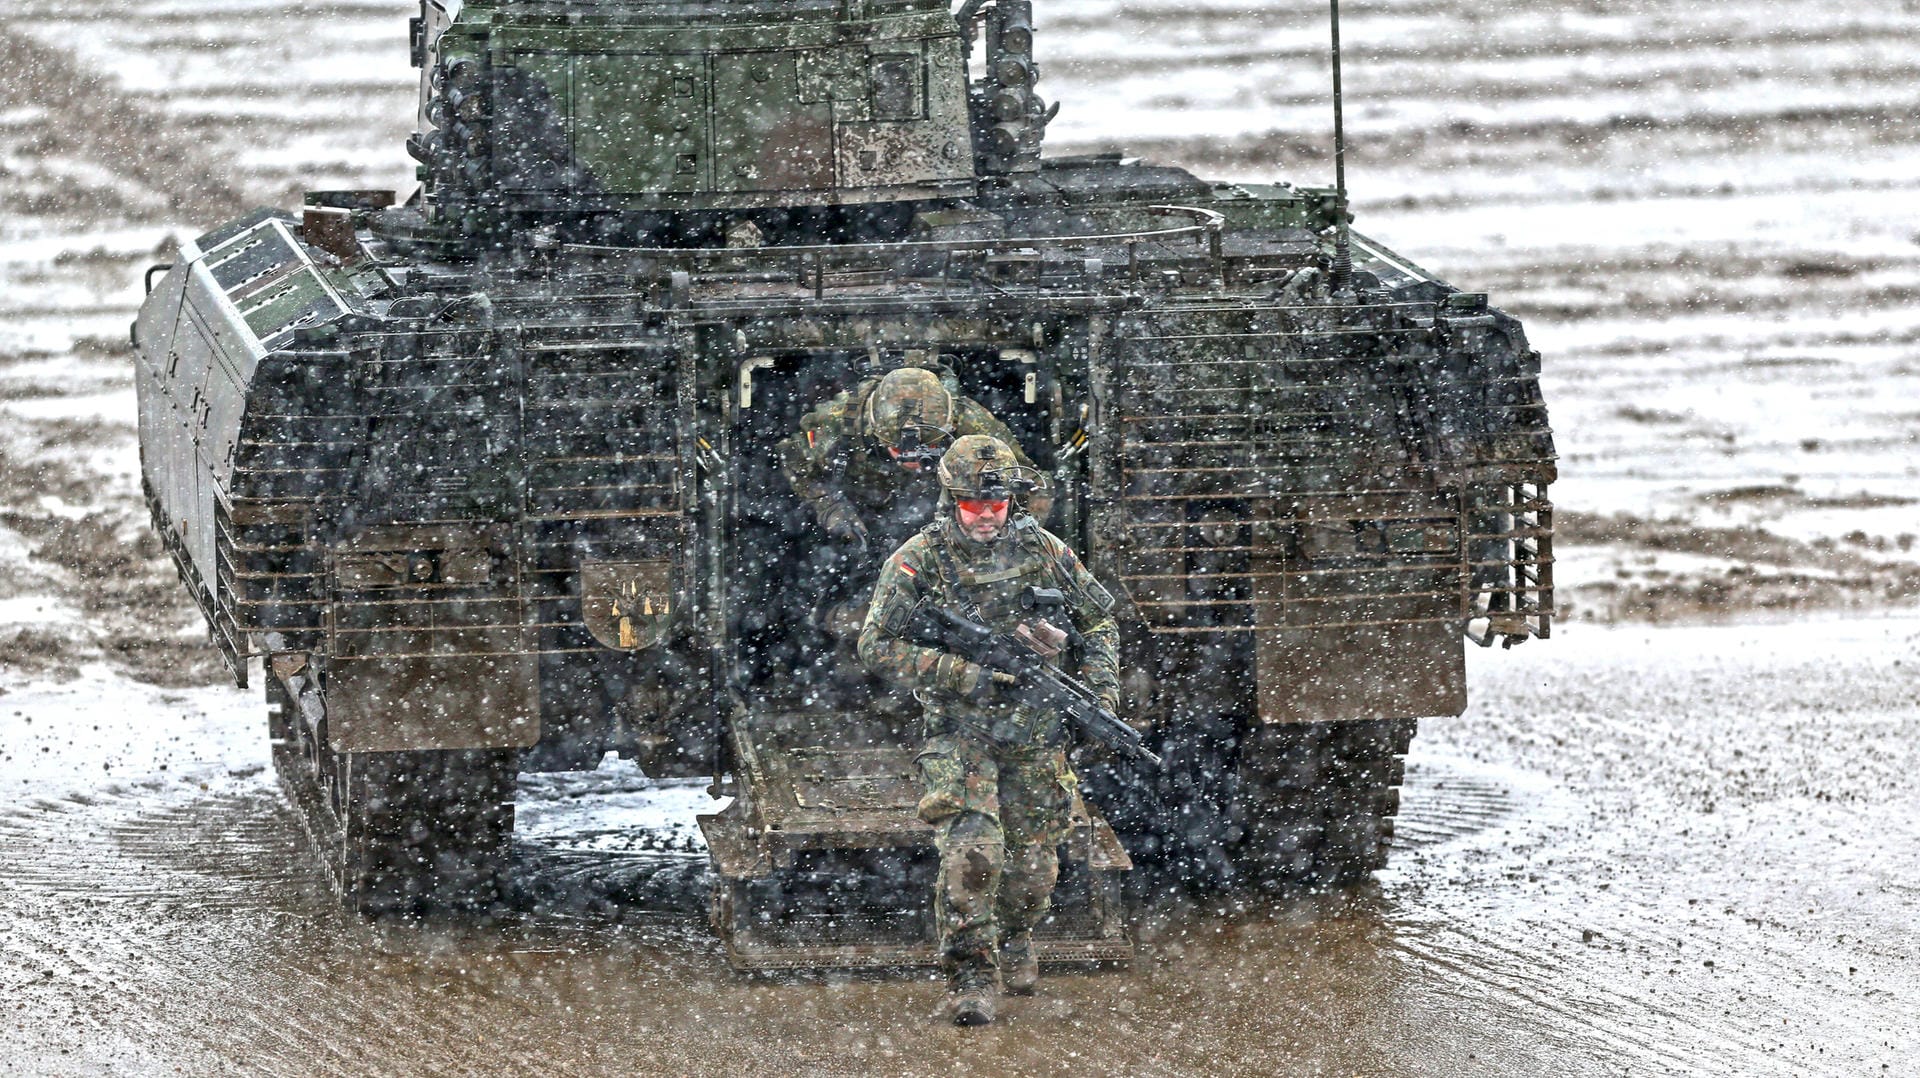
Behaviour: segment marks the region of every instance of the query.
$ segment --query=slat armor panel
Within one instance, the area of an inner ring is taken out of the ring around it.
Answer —
[[[1109,414],[1118,464],[1116,509],[1102,530],[1116,547],[1121,581],[1153,634],[1256,634],[1263,715],[1294,719],[1351,710],[1355,698],[1377,697],[1380,717],[1445,713],[1465,704],[1456,637],[1476,619],[1523,617],[1533,635],[1547,635],[1552,563],[1544,484],[1552,477],[1552,451],[1529,352],[1509,348],[1510,365],[1454,350],[1460,332],[1426,304],[1340,308],[1274,308],[1248,304],[1146,312],[1116,326]],[[1316,700],[1313,685],[1333,662],[1348,700]],[[1435,395],[1445,395],[1445,424],[1433,422]],[[1369,656],[1398,667],[1375,671],[1368,689]]]

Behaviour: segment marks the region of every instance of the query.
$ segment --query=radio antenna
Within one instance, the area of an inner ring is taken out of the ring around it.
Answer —
[[[1332,266],[1332,295],[1337,302],[1352,302],[1355,298],[1352,280],[1348,202],[1344,163],[1346,145],[1344,131],[1339,6],[1339,0],[1330,0],[1332,82],[1333,96],[1337,216],[1334,259]]]

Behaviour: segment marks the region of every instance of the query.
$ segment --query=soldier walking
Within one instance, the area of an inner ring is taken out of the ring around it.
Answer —
[[[1066,761],[1063,723],[1058,713],[1016,701],[1017,678],[917,642],[916,616],[924,603],[951,608],[1020,640],[1082,679],[1110,712],[1118,705],[1117,628],[1110,612],[1114,599],[1083,566],[1071,549],[1029,515],[1013,513],[1017,493],[1035,476],[999,438],[973,434],[956,439],[939,461],[941,500],[936,519],[885,559],[859,640],[859,658],[877,676],[914,692],[924,709],[926,739],[917,761],[925,791],[917,812],[935,828],[940,864],[935,896],[942,964],[949,978],[951,1019],[958,1025],[991,1023],[1002,974],[1009,993],[1032,993],[1039,977],[1031,932],[1048,908],[1059,870],[1059,848],[1078,800],[1078,781]],[[1056,592],[1064,598],[1052,624],[1031,608],[1033,595]]]

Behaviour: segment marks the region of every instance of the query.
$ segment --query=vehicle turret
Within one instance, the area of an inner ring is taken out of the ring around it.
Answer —
[[[424,0],[412,31],[412,60],[421,71],[416,130],[407,143],[423,186],[419,209],[436,232],[472,238],[552,225],[575,238],[724,245],[733,222],[756,219],[763,234],[786,235],[799,226],[820,240],[882,238],[903,219],[883,206],[968,198],[1001,177],[1037,172],[1044,111],[1034,89],[1031,4],[1025,0],[976,0],[955,13],[939,0]],[[969,87],[966,27],[983,32],[982,78]]]

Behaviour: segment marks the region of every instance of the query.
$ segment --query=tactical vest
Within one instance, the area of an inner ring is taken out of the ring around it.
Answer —
[[[923,528],[934,564],[926,567],[938,578],[937,597],[1000,633],[1010,633],[1022,622],[1040,616],[1022,607],[1020,597],[1027,587],[1058,588],[1074,603],[1087,601],[1042,539],[1040,526],[1025,514],[1009,525],[1009,536],[993,544],[996,552],[1010,545],[1019,555],[1003,566],[997,556],[989,566],[979,566],[956,550],[944,516]],[[983,705],[923,693],[917,695],[926,710],[929,735],[940,735],[962,727],[1002,745],[1058,747],[1066,741],[1059,715],[1014,704],[994,703]],[[1054,661],[1077,664],[1079,656],[1067,651]],[[1052,617],[1070,620],[1072,614],[1064,611]]]

